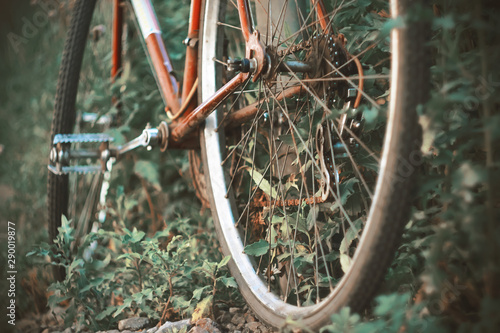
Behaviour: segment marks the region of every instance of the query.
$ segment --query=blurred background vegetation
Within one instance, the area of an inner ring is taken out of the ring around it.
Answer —
[[[38,296],[46,294],[43,289],[47,287],[47,277],[41,279],[39,271],[27,262],[26,254],[33,245],[46,240],[47,234],[47,226],[45,218],[45,207],[46,171],[43,166],[48,149],[47,138],[50,129],[51,113],[55,91],[57,75],[57,66],[64,37],[61,18],[65,17],[53,12],[45,25],[32,31],[32,37],[14,47],[8,39],[14,35],[22,37],[24,20],[31,20],[36,8],[30,5],[30,1],[4,2],[0,5],[0,78],[0,196],[0,211],[2,243],[6,242],[7,220],[16,223],[17,238],[16,267],[19,272],[16,291],[18,299],[34,299],[34,302],[17,302],[20,317],[31,311],[46,311],[39,304]],[[5,261],[6,251],[1,251],[2,267],[6,267]],[[2,293],[6,292],[4,278],[2,278]],[[6,297],[2,297],[2,309],[6,301]],[[2,321],[2,328],[7,324]]]
[[[27,32],[26,22],[34,22],[36,13],[42,11],[44,0],[4,2],[0,5],[0,205],[1,235],[4,240],[7,221],[16,222],[17,235],[17,313],[20,318],[47,310],[47,300],[53,306],[64,300],[69,306],[67,324],[76,321],[93,329],[113,327],[117,320],[132,314],[142,314],[158,320],[162,317],[172,320],[190,315],[199,304],[206,304],[206,315],[216,316],[217,306],[243,305],[218,253],[210,218],[195,198],[189,177],[187,154],[182,152],[138,155],[134,158],[150,162],[155,176],[147,180],[135,171],[123,179],[115,195],[115,223],[88,237],[87,244],[99,240],[99,259],[91,263],[82,261],[83,253],[76,256],[73,263],[78,269],[63,282],[49,286],[52,281],[45,254],[48,235],[46,217],[46,166],[49,147],[49,132],[62,47],[68,23],[69,2],[62,1],[59,9],[46,12],[46,20]],[[436,0],[429,3],[433,10],[433,36],[430,42],[433,79],[431,100],[420,111],[420,122],[424,130],[423,162],[420,168],[419,191],[415,200],[412,218],[406,227],[404,239],[378,297],[364,314],[352,314],[347,308],[332,317],[333,323],[323,330],[331,332],[497,332],[500,325],[500,197],[499,193],[500,105],[500,30],[500,9],[496,1]],[[189,9],[187,0],[172,2],[154,1],[169,45],[175,46],[171,54],[175,61],[182,62],[182,43]],[[160,96],[152,95],[146,101],[154,111],[148,116],[153,124],[161,119]],[[222,299],[215,291],[222,288],[230,290],[229,297]],[[147,79],[145,72],[132,72],[142,83]],[[166,238],[169,242],[169,248],[157,248]],[[40,256],[25,256],[34,249]],[[1,250],[0,257],[4,262],[6,251]],[[150,96],[144,88],[139,94]],[[72,235],[68,228],[61,234]]]

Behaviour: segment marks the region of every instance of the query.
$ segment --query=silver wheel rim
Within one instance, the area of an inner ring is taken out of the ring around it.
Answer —
[[[363,260],[358,260],[365,249],[370,248],[372,241],[370,235],[378,226],[373,223],[374,208],[381,201],[379,189],[384,186],[384,180],[394,174],[394,169],[386,163],[388,157],[394,123],[393,118],[397,116],[396,109],[396,98],[391,98],[389,105],[389,115],[384,140],[379,174],[367,222],[365,226],[351,266],[331,293],[315,305],[299,307],[286,303],[274,294],[268,291],[265,283],[257,274],[248,256],[243,253],[244,246],[239,233],[235,225],[235,220],[230,200],[226,196],[227,186],[221,162],[223,157],[220,145],[221,139],[217,130],[217,111],[213,112],[206,121],[204,131],[204,147],[206,151],[208,176],[215,207],[210,208],[216,211],[222,233],[233,260],[240,273],[240,277],[258,302],[265,308],[261,312],[271,312],[284,319],[288,318],[309,317],[319,312],[328,306],[328,311],[336,311],[350,296],[342,292],[349,280],[363,264]],[[212,23],[218,21],[219,8],[221,4],[221,0],[206,0],[201,56],[201,75],[203,79],[202,100],[208,100],[216,91],[216,66],[213,60],[216,56],[217,25]],[[396,49],[397,51],[398,30],[394,29],[391,33],[391,52],[393,56],[391,62],[391,69],[397,68],[398,61]],[[397,96],[395,91],[397,76],[396,70],[391,70],[391,94]],[[390,0],[393,17],[397,16],[397,0]],[[339,306],[331,306],[332,299],[337,298],[343,299],[338,302]],[[276,327],[282,323],[275,323]]]

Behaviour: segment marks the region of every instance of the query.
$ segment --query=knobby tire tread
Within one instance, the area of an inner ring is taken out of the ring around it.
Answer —
[[[80,0],[75,2],[73,9],[72,17],[65,43],[58,78],[53,118],[51,129],[51,145],[56,134],[65,134],[72,133],[75,123],[76,112],[75,105],[78,89],[78,85],[83,56],[91,20],[95,5],[96,0]],[[68,199],[68,175],[60,176],[49,172],[47,189],[48,195],[48,210],[49,236],[51,241],[56,238],[61,222],[61,215],[67,215]],[[59,280],[64,279],[64,270],[60,267],[56,266],[54,270],[55,277]]]

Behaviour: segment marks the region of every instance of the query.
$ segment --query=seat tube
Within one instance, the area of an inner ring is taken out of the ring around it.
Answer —
[[[153,7],[150,0],[131,0],[132,5],[144,39],[150,56],[160,90],[163,98],[167,105],[166,109],[168,109],[175,114],[180,109],[180,105],[178,93],[179,89],[179,85],[173,74],[173,69],[171,61],[169,57],[161,36],[161,30]]]

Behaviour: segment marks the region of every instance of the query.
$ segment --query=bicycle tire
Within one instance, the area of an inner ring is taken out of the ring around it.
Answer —
[[[285,211],[291,207],[285,207],[286,192],[282,191],[282,206],[278,207],[279,197],[273,200],[273,180],[277,178],[284,183],[279,171],[267,178],[270,190],[261,189],[262,179],[268,175],[263,173],[258,184],[254,177],[255,173],[235,176],[240,169],[245,169],[248,164],[227,167],[225,162],[232,152],[231,159],[238,160],[237,153],[246,158],[252,170],[257,170],[255,156],[244,150],[248,147],[240,145],[247,132],[234,130],[226,132],[221,123],[234,105],[251,103],[243,97],[238,102],[236,97],[219,106],[216,112],[209,117],[201,134],[201,149],[207,184],[209,202],[223,254],[230,255],[229,269],[247,303],[261,320],[274,327],[282,327],[288,318],[300,319],[307,328],[317,330],[328,322],[331,314],[347,306],[354,311],[360,311],[368,304],[379,287],[394,255],[409,213],[417,167],[419,163],[420,139],[421,134],[416,111],[417,106],[425,102],[428,95],[429,67],[425,59],[426,28],[424,23],[406,19],[408,13],[423,2],[419,1],[391,0],[390,5],[393,18],[403,18],[405,25],[397,25],[391,31],[391,87],[389,111],[382,156],[372,202],[360,237],[349,267],[329,294],[322,298],[317,286],[316,304],[307,305],[307,299],[294,305],[284,301],[288,297],[289,286],[284,293],[280,282],[284,275],[291,276],[296,279],[293,269],[289,268],[287,275],[280,271],[288,264],[282,263],[274,281],[269,274],[263,277],[262,271],[273,269],[272,243],[279,244],[279,237],[272,233],[276,228],[271,223],[272,213],[281,214],[287,220]],[[222,65],[212,60],[226,61],[236,34],[235,24],[225,23],[224,19],[230,20],[231,1],[226,9],[224,0],[206,0],[200,39],[200,100],[206,100],[229,78]],[[248,234],[252,227],[249,216],[242,219],[243,212],[251,217],[250,209],[261,209],[256,204],[251,208],[256,192],[264,192],[262,201],[267,205],[268,217],[258,218],[266,222],[267,232],[261,232],[261,240],[267,241],[269,248],[264,255],[247,255],[243,251],[257,242],[250,243]],[[271,124],[268,136],[269,165],[274,163],[273,147],[275,141]],[[258,144],[259,128],[254,131],[254,139],[244,142],[252,142],[254,147]],[[248,185],[242,190],[236,185],[240,179],[247,179]],[[251,121],[249,131],[258,126],[260,119]],[[269,120],[276,108],[263,111]],[[296,299],[307,294],[296,291]],[[288,230],[298,230],[299,218],[294,227]],[[296,208],[296,216],[302,210],[312,208]],[[261,261],[267,262],[265,269],[260,266]],[[297,252],[295,247],[289,246],[290,252]],[[322,270],[329,271],[326,261]],[[314,257],[320,257],[317,247]],[[318,235],[319,244],[325,241]],[[319,268],[313,275],[320,276]],[[301,286],[295,282],[295,290]],[[274,103],[279,104],[280,100],[274,99]],[[277,112],[289,112],[283,110],[286,106]],[[265,19],[272,22],[273,17]],[[276,162],[278,171],[281,166]],[[260,86],[263,91],[268,88]],[[292,133],[294,129],[288,124]]]
[[[51,129],[51,144],[56,134],[68,134],[73,133],[76,117],[75,105],[76,101],[81,68],[84,51],[86,45],[90,24],[96,1],[93,0],[89,1],[76,1],[73,10],[72,17],[64,47],[58,79],[53,117]],[[49,236],[51,240],[55,239],[58,233],[58,229],[61,225],[61,217],[68,214],[69,184],[69,179],[68,175],[56,175],[49,171],[47,188]],[[61,280],[65,277],[65,272],[63,268],[55,266],[54,271],[55,279]]]

